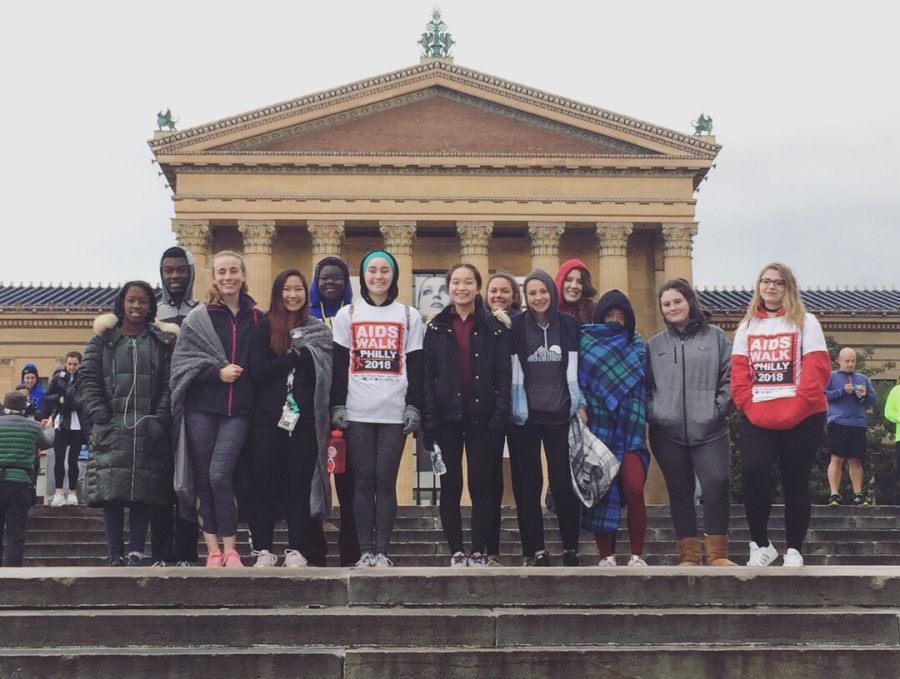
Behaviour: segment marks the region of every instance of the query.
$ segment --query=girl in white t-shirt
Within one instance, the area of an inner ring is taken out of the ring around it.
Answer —
[[[364,255],[360,267],[360,284],[362,301],[340,309],[333,321],[334,349],[334,366],[331,400],[333,426],[347,430],[347,448],[354,474],[354,512],[362,556],[356,565],[385,567],[393,565],[387,555],[397,509],[396,482],[406,436],[419,427],[423,396],[423,326],[419,312],[397,301],[399,272],[396,260],[387,251],[375,250]]]

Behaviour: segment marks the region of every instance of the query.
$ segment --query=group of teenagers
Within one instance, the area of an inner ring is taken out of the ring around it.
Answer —
[[[499,566],[504,448],[508,451],[524,565],[553,566],[544,538],[542,451],[563,549],[560,564],[577,567],[580,530],[593,532],[601,566],[616,566],[616,534],[626,507],[630,566],[643,566],[646,513],[643,491],[652,450],[667,484],[681,565],[732,566],[728,542],[731,446],[727,419],[734,407],[741,411],[740,438],[743,491],[751,539],[748,566],[766,566],[780,555],[767,536],[773,468],[777,466],[785,493],[786,566],[799,566],[810,515],[809,478],[824,423],[830,362],[820,324],[804,309],[792,271],[781,263],[766,265],[757,278],[748,310],[730,345],[722,329],[710,324],[689,282],[669,279],[657,293],[665,329],[645,342],[635,328],[635,312],[626,294],[614,289],[598,297],[587,266],[578,259],[565,262],[554,277],[538,268],[519,283],[507,273],[494,273],[486,281],[471,263],[454,264],[445,277],[451,303],[427,320],[399,300],[397,260],[385,250],[370,251],[359,261],[359,297],[354,297],[348,264],[335,256],[319,260],[311,282],[296,268],[275,275],[268,312],[260,311],[248,291],[243,256],[224,250],[209,258],[211,284],[203,304],[192,298],[193,260],[188,250],[169,248],[162,258],[163,299],[160,305],[150,284],[133,280],[120,288],[113,313],[98,317],[78,374],[78,395],[91,429],[86,481],[87,504],[104,508],[110,565],[142,565],[148,525],[173,547],[155,561],[186,564],[196,560],[197,525],[207,549],[206,567],[243,567],[236,541],[239,513],[249,521],[254,566],[324,565],[327,548],[322,526],[332,507],[328,443],[341,432],[346,443],[346,470],[333,476],[340,506],[340,564],[391,567],[391,537],[397,511],[396,483],[407,435],[420,432],[437,443],[447,470],[440,478],[440,513],[451,567]],[[580,420],[620,463],[606,493],[587,507],[573,489],[569,433]],[[464,544],[461,509],[464,457],[471,508],[471,544]],[[288,546],[282,561],[273,549],[274,527],[281,516],[287,520]],[[695,503],[696,479],[704,497],[704,538],[699,539]],[[249,486],[246,503],[237,501],[236,482]],[[127,550],[123,538],[126,506],[130,530]]]

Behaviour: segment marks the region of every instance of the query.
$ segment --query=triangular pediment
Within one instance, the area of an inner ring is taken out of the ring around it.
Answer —
[[[233,154],[297,156],[324,154],[406,155],[633,156],[691,157],[711,162],[720,147],[700,137],[690,136],[443,61],[434,61],[310,95],[182,131],[158,135],[149,143],[156,156],[222,155]]]
[[[215,151],[302,153],[401,154],[417,155],[422,154],[504,155],[513,154],[570,155],[655,154],[651,150],[604,135],[591,132],[442,87],[432,88],[382,101],[211,149]]]

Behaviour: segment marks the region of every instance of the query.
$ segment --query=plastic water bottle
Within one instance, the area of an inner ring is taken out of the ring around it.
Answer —
[[[442,456],[439,446],[435,443],[434,448],[430,453],[434,473],[438,476],[445,474],[447,470],[444,462]]]
[[[331,433],[327,448],[327,471],[333,474],[339,474],[344,473],[346,461],[346,449],[342,431],[335,429]]]

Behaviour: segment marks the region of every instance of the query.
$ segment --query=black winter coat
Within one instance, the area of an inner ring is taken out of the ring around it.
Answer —
[[[474,312],[476,321],[470,337],[470,362],[472,374],[472,400],[467,411],[477,425],[505,432],[510,418],[511,365],[508,328],[490,313],[478,298]],[[452,306],[448,306],[427,323],[424,341],[425,369],[425,408],[423,424],[424,431],[434,431],[440,421],[462,421],[464,414],[460,382],[459,353],[452,322]]]
[[[73,412],[77,414],[81,429],[87,429],[87,423],[79,390],[80,370],[76,372],[70,381],[67,370],[63,369],[54,373],[42,402],[42,410],[45,417],[52,418],[60,414],[60,423],[59,428],[63,430],[70,430],[71,416]]]
[[[170,361],[178,328],[172,324],[159,324],[149,327],[141,336],[130,338],[123,334],[114,314],[105,314],[94,322],[95,335],[86,346],[79,384],[83,405],[92,423],[89,457],[86,476],[87,503],[93,507],[114,501],[167,505],[171,499],[174,460],[170,432]]]

